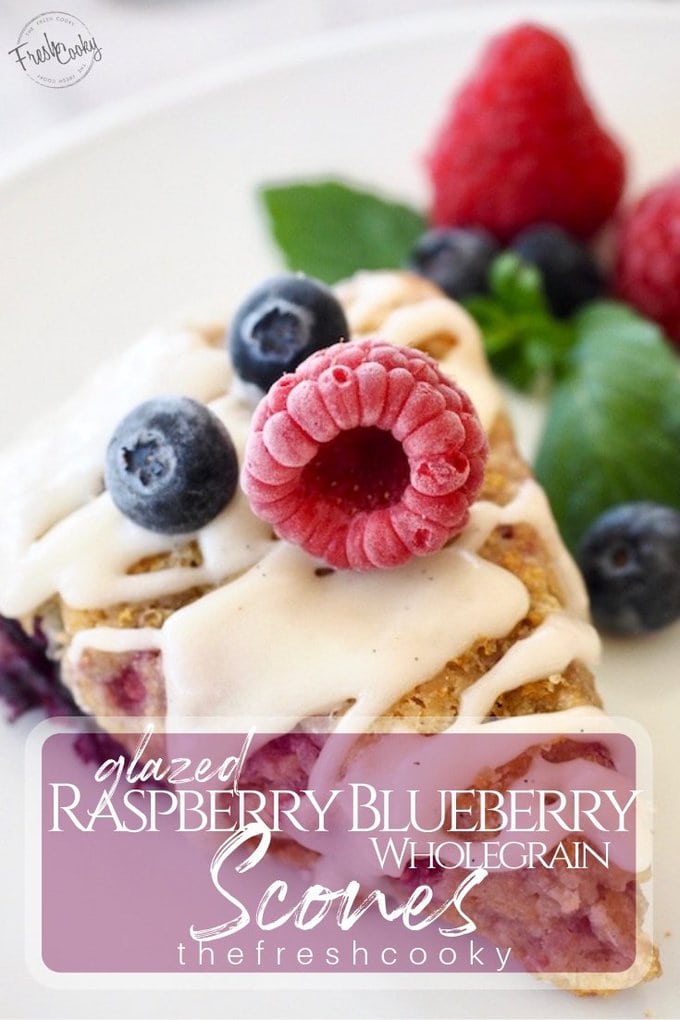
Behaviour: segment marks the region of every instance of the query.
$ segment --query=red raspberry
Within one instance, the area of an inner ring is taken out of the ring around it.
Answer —
[[[618,202],[624,185],[625,170],[623,152],[598,123],[578,81],[569,50],[557,36],[535,25],[523,24],[493,39],[476,70],[454,98],[427,160],[434,191],[432,218],[436,225],[484,226],[501,241],[508,241],[525,226],[543,221],[558,225],[577,237],[588,238],[609,219]]]
[[[648,191],[622,220],[616,241],[614,287],[617,295],[660,324],[671,339],[680,344],[680,174],[676,174]]]
[[[246,451],[241,483],[256,514],[271,523],[279,536],[297,544],[334,567],[358,570],[399,566],[412,556],[434,553],[467,524],[470,505],[480,491],[488,449],[487,441],[469,397],[442,374],[434,361],[421,352],[373,339],[337,344],[313,354],[292,374],[282,376],[257,407]]]

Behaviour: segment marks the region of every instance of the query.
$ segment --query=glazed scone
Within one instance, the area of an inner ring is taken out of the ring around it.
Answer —
[[[146,717],[171,727],[180,719],[214,716],[244,731],[267,718],[273,730],[289,736],[260,749],[248,762],[243,781],[262,788],[305,781],[323,758],[323,741],[311,733],[311,718],[346,732],[387,729],[396,719],[423,733],[521,719],[526,727],[550,713],[551,729],[568,734],[574,710],[600,714],[601,704],[592,675],[599,649],[580,576],[561,542],[545,496],[517,451],[507,413],[486,363],[477,327],[465,312],[424,281],[405,273],[365,273],[336,288],[355,340],[371,336],[424,351],[471,396],[491,448],[483,486],[464,531],[438,552],[391,570],[362,573],[332,569],[275,536],[269,526],[254,516],[242,491],[201,531],[174,539],[139,528],[122,516],[101,484],[106,443],[119,418],[144,398],[177,391],[207,404],[226,424],[242,457],[253,407],[248,391],[235,379],[221,342],[222,330],[206,329],[152,335],[123,356],[71,402],[49,434],[37,434],[1,464],[8,522],[1,535],[3,571],[0,610],[31,631],[47,632],[52,656],[60,658],[62,679],[84,713],[94,716],[105,730],[110,716]],[[553,874],[561,893],[547,895],[541,871],[493,872],[472,896],[471,915],[482,932],[510,947],[529,970],[551,971],[556,982],[584,993],[612,990],[658,974],[657,952],[641,930],[634,972],[622,973],[621,931],[640,927],[644,906],[637,896],[634,874],[615,868]],[[539,758],[550,763],[578,758],[611,768],[605,747],[568,740],[543,748],[538,727],[524,754],[475,778],[477,787],[508,788]],[[440,896],[461,878],[455,869],[430,878]],[[289,846],[299,860],[310,863],[313,851]]]

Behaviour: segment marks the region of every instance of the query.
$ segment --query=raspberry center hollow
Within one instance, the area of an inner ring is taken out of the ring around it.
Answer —
[[[294,373],[281,375],[255,410],[242,473],[242,486],[255,513],[273,525],[276,534],[336,569],[368,570],[399,567],[413,557],[436,553],[467,524],[470,505],[480,491],[488,449],[486,436],[468,395],[440,371],[436,362],[420,351],[369,337],[320,349],[300,364]]]
[[[401,445],[390,432],[374,427],[358,427],[341,433],[334,439],[321,447],[318,453],[302,471],[301,484],[307,497],[315,501],[322,501],[350,515],[363,511],[371,511],[397,504],[409,482],[409,463]]]

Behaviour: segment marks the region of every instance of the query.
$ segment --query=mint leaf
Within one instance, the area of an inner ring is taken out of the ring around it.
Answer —
[[[489,274],[489,288],[492,295],[508,313],[515,312],[542,315],[549,315],[540,272],[535,266],[525,262],[517,254],[507,251],[494,258]]]
[[[386,199],[336,180],[311,181],[261,187],[259,194],[264,206],[274,238],[289,268],[332,283],[351,275],[361,269],[397,268],[402,266],[415,241],[426,228],[425,218],[409,206]]]
[[[668,504],[680,509],[680,364],[657,327],[622,304],[602,301],[583,309],[574,319],[577,342],[570,355],[570,373],[554,390],[549,416],[536,463],[536,473],[547,492],[563,536],[570,547],[574,548],[597,516],[606,509],[621,502],[644,499]]]
[[[489,295],[470,298],[464,303],[467,309],[477,322],[481,329],[487,354],[495,371],[518,389],[531,390],[547,389],[553,381],[564,373],[567,355],[575,340],[575,333],[571,324],[554,317],[547,304],[540,271],[510,251],[497,256],[492,264],[489,275]]]

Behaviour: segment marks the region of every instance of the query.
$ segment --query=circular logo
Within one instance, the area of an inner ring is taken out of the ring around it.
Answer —
[[[62,11],[51,11],[40,14],[29,21],[20,32],[16,47],[9,51],[24,72],[36,83],[51,88],[64,88],[76,84],[88,74],[94,63],[100,61],[102,52],[94,37],[82,20],[75,16]]]

